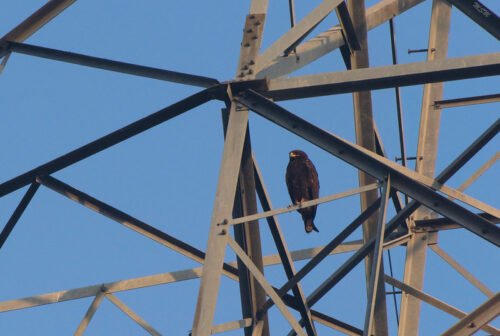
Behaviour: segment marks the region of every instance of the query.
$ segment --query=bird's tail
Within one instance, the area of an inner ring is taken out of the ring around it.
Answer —
[[[314,231],[319,232],[319,231],[315,225],[312,218],[307,218],[309,219],[305,219],[304,223],[305,225],[305,229],[306,233],[311,233],[314,229]]]

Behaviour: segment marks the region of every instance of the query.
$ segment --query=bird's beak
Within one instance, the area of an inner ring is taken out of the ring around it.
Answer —
[[[293,152],[290,152],[289,156],[292,158],[299,156]]]

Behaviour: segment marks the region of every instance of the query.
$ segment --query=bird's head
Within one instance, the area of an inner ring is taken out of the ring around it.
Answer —
[[[308,157],[306,153],[300,150],[292,150],[289,154],[289,156],[290,160],[299,159],[307,159],[307,157]]]

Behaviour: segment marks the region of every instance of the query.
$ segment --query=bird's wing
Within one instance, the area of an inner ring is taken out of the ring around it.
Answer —
[[[308,171],[308,192],[310,199],[315,199],[319,197],[319,181],[317,172],[313,163],[309,160],[306,163]]]

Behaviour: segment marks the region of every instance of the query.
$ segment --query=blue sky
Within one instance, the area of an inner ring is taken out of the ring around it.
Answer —
[[[199,88],[104,71],[14,54],[0,77],[2,121],[0,125],[1,183],[198,91]],[[205,249],[222,150],[221,102],[213,101],[118,145],[54,174],[57,178],[198,248]],[[235,75],[244,21],[250,1],[104,1],[90,0],[77,2],[25,42],[117,60],[229,80]],[[41,187],[0,253],[0,301],[129,278],[190,268],[199,265],[45,188]],[[253,148],[275,207],[287,206],[290,202],[283,179],[290,149],[304,149],[316,165],[320,179],[322,196],[357,187],[357,173],[352,167],[256,115],[249,116]],[[116,295],[164,335],[185,335],[191,328],[199,281],[190,281],[121,293]],[[72,335],[92,300],[86,299],[0,314],[0,335]],[[498,103],[443,110],[437,169],[438,173],[500,116]],[[316,223],[322,234],[305,235],[299,214],[291,213],[278,217],[291,251],[325,244],[358,214],[359,200],[353,197],[319,206]],[[499,272],[491,266],[500,263],[499,250],[463,229],[444,232],[439,237],[440,245],[494,291],[498,290]],[[283,106],[314,123],[346,139],[355,140],[351,94],[283,102]],[[430,250],[424,291],[469,312],[487,298],[459,276]],[[314,307],[361,328],[365,306],[364,268],[360,265]],[[395,19],[400,63],[425,61],[425,54],[407,54],[407,50],[427,47],[431,1],[427,1]],[[500,51],[499,42],[454,8],[449,41],[450,58]],[[390,159],[400,155],[393,89],[373,92],[374,115]],[[140,335],[143,331],[109,302],[105,301],[88,327],[87,335]],[[416,154],[422,86],[402,88],[408,156]],[[444,99],[498,93],[500,78],[496,77],[446,83]],[[6,33],[45,2],[32,0],[4,0],[0,17],[0,36]],[[223,279],[214,324],[240,319],[239,292],[234,281]],[[264,49],[289,29],[287,1],[270,1],[263,43]],[[468,194],[498,207],[499,165],[494,166],[467,190]],[[391,65],[388,23],[369,33],[370,63],[374,66]],[[444,331],[457,320],[425,304],[422,311],[421,335],[432,335]],[[328,258],[302,282],[306,296],[350,255],[343,254]],[[456,188],[499,149],[498,136],[448,182]],[[340,53],[336,51],[295,73],[304,74],[345,70]],[[24,193],[26,187],[0,199],[0,221],[5,223]],[[272,335],[282,335],[290,329],[276,307],[270,310]],[[392,249],[395,276],[401,280],[404,263],[404,248]],[[280,266],[265,268],[272,285],[281,286],[285,277]],[[276,253],[268,228],[261,222],[263,249],[266,255]],[[321,1],[295,1],[299,20]],[[312,34],[319,33],[338,22],[332,14]],[[391,334],[396,330],[392,299],[388,297]],[[500,13],[500,2],[493,0],[483,2],[496,13]],[[331,330],[318,326],[319,335],[335,335]],[[226,261],[236,259],[228,250]],[[361,238],[358,230],[349,240]],[[368,7],[377,1],[367,1]]]

